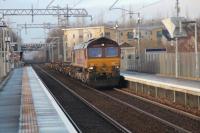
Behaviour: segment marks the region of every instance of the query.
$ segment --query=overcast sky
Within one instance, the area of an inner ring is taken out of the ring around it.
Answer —
[[[130,6],[133,11],[134,11],[141,8],[142,7],[158,1],[161,1],[154,5],[152,5],[143,9],[139,10],[141,13],[143,18],[148,19],[152,19],[156,17],[169,17],[174,15],[175,13],[175,0],[119,0],[115,7],[122,7],[130,10]],[[62,7],[65,7],[68,3],[69,7],[73,7],[76,5],[75,9],[76,8],[85,8],[88,10],[89,14],[93,15],[94,19],[93,21],[95,21],[99,18],[98,16],[103,12],[105,20],[108,21],[116,21],[120,19],[119,16],[120,18],[121,11],[109,11],[109,7],[113,4],[115,0],[56,0],[52,3],[53,7],[58,5]],[[29,8],[33,5],[34,8],[45,8],[51,0],[0,0],[0,8]],[[181,10],[181,16],[190,16],[191,18],[200,17],[200,10],[199,6],[200,4],[200,0],[180,0]],[[23,38],[24,42],[33,42],[40,41],[32,38],[39,38],[44,37],[44,30],[33,29],[31,30],[29,29],[26,35],[24,31],[22,31],[23,35]],[[21,24],[28,23],[32,23],[31,21],[31,17],[9,17],[5,18],[12,22],[16,22]],[[35,23],[42,23],[47,22],[56,23],[57,18],[55,17],[35,17],[34,22]],[[13,24],[14,28],[15,24]],[[76,4],[79,3],[78,5]]]

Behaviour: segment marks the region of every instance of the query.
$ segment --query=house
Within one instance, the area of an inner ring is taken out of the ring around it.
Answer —
[[[129,44],[133,45],[134,41],[133,36],[133,28],[117,28],[117,29],[113,27],[99,26],[95,26],[97,27],[91,27],[73,28],[69,28],[64,30],[64,32],[63,41],[66,46],[67,60],[70,60],[71,58],[71,51],[73,47],[77,44],[79,44],[83,42],[85,42],[93,38],[106,37],[111,39],[114,40],[120,44],[125,42]]]

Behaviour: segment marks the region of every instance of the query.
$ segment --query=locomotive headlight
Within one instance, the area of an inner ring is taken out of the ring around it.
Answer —
[[[114,66],[112,67],[113,71],[119,71],[120,67],[118,66]]]
[[[94,69],[93,65],[92,67],[89,67],[89,70],[93,70]]]
[[[118,69],[121,67],[117,66],[114,68]]]
[[[94,67],[96,66],[91,66],[88,68],[89,72],[94,72],[96,68]]]

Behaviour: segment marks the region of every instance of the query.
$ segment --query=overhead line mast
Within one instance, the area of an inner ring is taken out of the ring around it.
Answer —
[[[176,0],[176,7],[177,19],[179,16],[180,10],[179,1],[180,0]]]

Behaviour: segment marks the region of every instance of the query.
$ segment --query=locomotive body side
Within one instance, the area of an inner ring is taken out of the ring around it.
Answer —
[[[76,67],[87,68],[87,59],[88,61],[86,53],[86,49],[77,49],[79,50],[74,50],[72,53],[72,59],[73,57],[72,61],[72,65]]]

